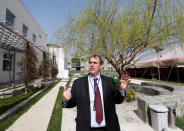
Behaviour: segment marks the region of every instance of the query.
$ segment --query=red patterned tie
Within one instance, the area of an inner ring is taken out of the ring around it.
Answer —
[[[95,78],[94,81],[94,87],[96,90],[95,91],[95,95],[94,106],[96,110],[96,121],[99,125],[102,121],[103,119],[103,114],[102,103],[99,89],[97,83],[97,79],[99,78]]]

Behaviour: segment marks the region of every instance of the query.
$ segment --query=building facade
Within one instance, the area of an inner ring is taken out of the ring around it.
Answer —
[[[39,62],[42,60],[43,53],[42,49],[39,48],[42,47],[46,47],[47,43],[47,39],[46,35],[36,21],[25,7],[21,1],[22,0],[0,0],[0,83],[6,83],[10,81],[16,81],[20,80],[19,76],[19,72],[22,70],[18,64],[21,60],[24,54],[20,51],[23,46],[24,42],[27,41],[33,45],[34,46],[37,53]]]
[[[87,59],[83,58],[71,58],[67,60],[68,66],[68,70],[73,71],[88,71],[88,65],[89,67],[88,58]],[[104,61],[103,68],[102,66],[102,71],[115,71],[114,67],[105,59],[103,59]]]
[[[57,78],[68,78],[68,72],[69,74],[68,70],[65,70],[64,65],[65,67],[64,60],[64,53],[63,48],[55,46],[49,46],[49,50],[51,57],[54,57],[55,59],[58,71]]]

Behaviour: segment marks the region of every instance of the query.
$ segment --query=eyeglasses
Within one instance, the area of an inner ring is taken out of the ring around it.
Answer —
[[[98,62],[89,62],[89,64],[98,64]]]

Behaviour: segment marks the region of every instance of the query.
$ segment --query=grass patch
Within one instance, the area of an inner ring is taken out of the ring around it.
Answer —
[[[116,89],[117,87],[119,90],[119,86],[120,80],[118,79],[114,79],[116,85]]]
[[[71,81],[73,77],[72,75],[67,82],[66,87],[69,88]]]
[[[80,75],[83,77],[88,75],[88,73],[81,73]]]
[[[184,130],[184,114],[183,117],[177,117],[176,120],[176,125],[180,128]]]
[[[52,112],[51,118],[49,122],[49,124],[47,130],[48,131],[61,131],[61,127],[62,115],[62,96],[64,87],[60,87],[59,92],[57,96],[56,102],[55,103],[54,108]]]
[[[114,79],[116,86],[116,88],[120,89],[119,88],[120,80],[118,79]],[[128,83],[128,85],[138,85],[133,83],[132,83]]]
[[[65,88],[61,86],[59,90],[59,92],[55,103],[54,108],[52,112],[52,113],[49,123],[47,130],[48,131],[61,131],[62,114],[62,96],[64,89]],[[68,89],[71,82],[73,76],[70,76],[69,80],[67,82],[66,86]]]
[[[139,78],[131,77],[133,79],[141,80],[154,82],[168,84],[182,86],[184,86],[184,83],[175,82],[171,81],[164,81],[162,80],[158,81],[160,80],[155,80],[143,78]]]
[[[2,114],[8,110],[9,109],[13,107],[19,103],[23,101],[35,93],[44,88],[44,86],[40,87],[42,88],[38,88],[36,87],[31,89],[31,91],[25,94],[25,93],[20,94],[16,96],[11,97],[3,99],[0,99],[0,114]]]
[[[38,101],[53,88],[59,81],[57,82],[50,83],[52,84],[44,91],[38,95],[34,98],[18,111],[14,114],[7,117],[5,120],[1,121],[0,127],[0,131],[4,131],[10,126],[23,114],[27,111],[28,111],[28,109]]]
[[[102,71],[102,75],[105,75],[111,77],[115,77],[119,78],[119,74],[117,72],[113,71],[112,72],[108,71]]]

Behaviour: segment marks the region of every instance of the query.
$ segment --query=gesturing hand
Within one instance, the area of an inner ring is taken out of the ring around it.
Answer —
[[[126,88],[129,82],[130,82],[129,78],[131,77],[127,74],[125,74],[121,76],[120,83],[120,89],[122,90],[126,90]]]
[[[65,85],[62,98],[63,100],[63,102],[67,102],[71,99],[72,95],[70,91],[66,88],[66,87]]]

